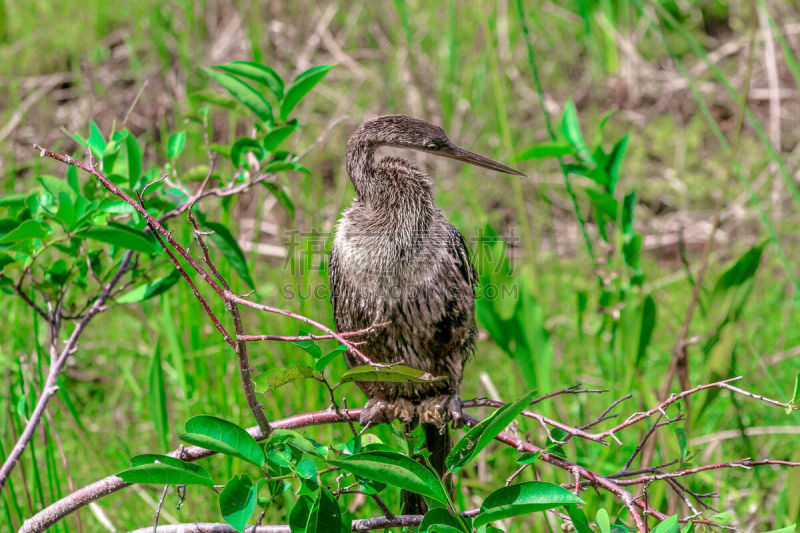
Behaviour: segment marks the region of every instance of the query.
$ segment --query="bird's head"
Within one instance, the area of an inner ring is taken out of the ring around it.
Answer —
[[[384,115],[363,123],[351,138],[351,142],[365,142],[377,146],[392,146],[417,150],[457,160],[504,173],[520,175],[524,174],[512,168],[491,159],[469,151],[462,148],[450,141],[444,130],[440,127],[423,120],[404,115]]]

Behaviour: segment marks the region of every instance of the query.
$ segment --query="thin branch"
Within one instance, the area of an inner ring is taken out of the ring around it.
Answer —
[[[258,341],[302,342],[305,341],[312,341],[334,339],[334,335],[329,334],[321,335],[312,335],[286,336],[265,334],[263,335],[237,335],[238,340],[247,342]],[[348,332],[340,332],[338,335],[345,338],[356,337],[370,333],[390,323],[391,322],[384,322],[374,324],[366,328]]]

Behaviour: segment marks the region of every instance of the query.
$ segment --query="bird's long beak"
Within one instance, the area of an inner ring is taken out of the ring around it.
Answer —
[[[451,143],[450,146],[444,147],[437,150],[429,150],[430,153],[457,160],[500,172],[517,175],[526,176],[522,172],[488,158],[464,149],[456,145]]]

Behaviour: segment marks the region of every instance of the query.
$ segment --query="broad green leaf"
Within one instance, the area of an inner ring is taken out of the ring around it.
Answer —
[[[185,433],[179,433],[179,438],[187,442],[217,452],[238,457],[259,467],[263,466],[265,459],[264,453],[253,437],[245,430],[232,422],[216,417],[208,415],[199,415],[190,418],[185,425]]]
[[[580,159],[586,162],[591,162],[592,158],[583,138],[579,125],[576,108],[573,102],[569,101],[564,110],[561,125],[561,132],[564,137],[572,146]]]
[[[215,66],[216,68],[235,75],[255,81],[267,87],[276,97],[279,100],[283,98],[284,86],[282,79],[272,68],[258,63],[245,61],[233,61],[228,63]]]
[[[262,145],[267,152],[274,152],[285,140],[287,138],[298,129],[296,121],[290,121],[294,124],[281,126],[273,129],[262,138]]]
[[[326,368],[328,364],[338,357],[339,355],[347,350],[347,347],[343,345],[339,345],[327,354],[321,357],[315,361],[314,365],[314,369],[319,372],[321,372]]]
[[[195,464],[185,462],[179,459],[163,455],[151,454],[143,454],[131,458],[131,468],[116,474],[124,481],[130,483],[177,484],[188,484],[212,486],[215,484],[206,470]]]
[[[95,158],[101,160],[106,148],[106,143],[101,132],[95,122],[91,120],[90,125],[90,134],[87,145],[92,151]]]
[[[300,341],[293,341],[292,344],[300,348],[307,353],[312,356],[313,359],[318,359],[322,354],[321,350],[314,340],[302,340]],[[298,332],[298,336],[304,336],[308,335],[308,331],[304,328],[301,328]]]
[[[482,504],[480,513],[473,521],[473,528],[493,521],[515,516],[551,509],[562,505],[585,504],[582,500],[569,491],[555,484],[539,481],[534,481],[503,487],[489,495]]]
[[[515,402],[504,405],[487,418],[471,429],[452,449],[446,460],[446,465],[452,473],[458,471],[472,459],[511,423],[530,403],[537,391],[532,390]]]
[[[433,499],[443,503],[447,503],[446,491],[437,475],[425,466],[400,453],[388,451],[368,451],[327,461],[330,465],[339,467],[354,474],[395,486]]]
[[[599,508],[596,514],[595,521],[601,533],[611,533],[611,528],[610,521],[608,513],[604,508]]]
[[[425,515],[419,527],[419,533],[432,533],[436,531],[444,533],[470,533],[471,530],[467,529],[461,519],[453,515],[445,508],[441,507],[437,507],[429,510]]]
[[[326,488],[322,487],[310,511],[307,524],[305,530],[308,533],[341,533],[342,529],[342,520],[341,511],[336,500]]]
[[[652,533],[680,533],[680,529],[678,523],[678,515],[674,515],[659,523],[652,531]]]
[[[271,124],[272,120],[272,112],[271,107],[267,101],[254,89],[249,85],[235,77],[225,73],[212,70],[207,68],[203,68],[204,72],[233,96],[238,101],[251,111],[262,121]]]
[[[148,400],[151,417],[162,449],[168,449],[168,425],[167,403],[166,391],[161,359],[160,344],[157,344],[152,358],[149,379]]]
[[[6,266],[15,262],[15,260],[11,255],[4,253],[0,253],[0,274],[1,274]]]
[[[322,80],[327,73],[335,65],[321,65],[309,69],[297,76],[286,93],[281,103],[280,118],[283,122],[286,120],[293,109],[299,102],[318,82]]]
[[[54,176],[44,175],[36,178],[49,193],[55,198],[59,198],[59,193],[65,193],[69,199],[70,203],[74,201],[77,195],[67,182]]]
[[[296,502],[289,514],[289,525],[291,533],[305,533],[311,510],[315,503],[313,499],[307,495],[302,495]]]
[[[618,202],[612,195],[597,191],[589,188],[583,190],[590,199],[593,206],[606,215],[612,221],[616,219],[617,208]]]
[[[774,530],[765,533],[795,533],[797,530],[796,526],[798,525],[796,524],[792,524],[792,525],[782,528]]]
[[[201,218],[203,228],[214,232],[210,237],[212,241],[219,249],[225,258],[246,284],[253,290],[255,290],[255,285],[250,275],[246,259],[237,241],[228,228],[222,224],[214,222],[209,222]]]
[[[294,449],[312,456],[324,458],[328,455],[328,447],[321,444],[303,435],[296,431],[287,429],[274,429],[267,444],[267,449],[277,444],[285,443]]]
[[[605,163],[605,172],[609,177],[608,190],[614,193],[619,177],[619,173],[624,157],[630,135],[628,133],[614,145]]]
[[[49,227],[42,222],[30,219],[23,222],[0,239],[0,244],[3,244],[26,240],[35,239],[43,240],[49,234]]]
[[[130,133],[125,139],[128,173],[128,184],[131,189],[135,188],[137,185],[141,175],[142,165],[142,152],[135,137]]]
[[[535,145],[516,156],[515,160],[525,160],[546,158],[561,157],[574,153],[572,147],[566,144],[556,143],[545,143],[541,144]]]
[[[265,478],[261,478],[254,484],[247,475],[243,474],[241,476],[235,475],[230,479],[219,495],[219,507],[224,520],[235,529],[241,533],[243,531],[254,511],[258,500],[258,492],[266,480]]]
[[[172,134],[168,140],[167,150],[167,154],[169,159],[174,159],[179,157],[183,149],[185,143],[186,133],[185,131],[181,131]]]
[[[58,195],[58,209],[54,217],[59,221],[62,222],[65,228],[71,228],[76,221],[75,212],[73,206],[72,199],[68,193],[64,192],[60,192]]]
[[[521,453],[517,460],[517,464],[531,464],[540,458],[543,452],[539,451],[534,453],[530,452],[525,452]]]
[[[421,370],[402,365],[395,365],[388,368],[377,368],[367,365],[355,367],[347,371],[341,376],[340,381],[345,382],[362,381],[369,382],[388,382],[411,383],[427,383],[447,379],[443,376],[435,376]]]
[[[109,222],[108,226],[94,226],[76,233],[75,236],[82,238],[86,238],[114,245],[123,248],[152,255],[157,254],[161,250],[160,246],[155,239],[129,227],[115,222]]]
[[[297,161],[275,160],[268,163],[262,170],[266,173],[275,173],[289,170],[302,172],[309,175],[312,172]]]
[[[286,384],[290,383],[299,379],[310,378],[314,377],[314,369],[308,366],[302,365],[285,368],[272,368],[254,377],[253,380],[260,390],[264,392],[270,392]]]
[[[274,182],[263,181],[262,185],[269,190],[278,202],[288,213],[291,219],[294,219],[295,207],[284,188],[280,185]]]
[[[68,184],[73,191],[76,195],[80,195],[80,186],[78,178],[77,168],[74,166],[69,166],[65,173],[65,177]]]
[[[265,150],[259,142],[249,137],[242,137],[235,142],[232,146],[230,156],[234,167],[238,168],[245,165],[246,162],[245,157],[246,153],[253,151],[260,162],[265,156]]]
[[[564,505],[567,511],[574,528],[577,533],[593,533],[588,521],[587,517],[583,510],[578,505]]]
[[[122,295],[116,299],[117,303],[129,303],[140,302],[157,296],[169,290],[182,277],[176,269],[168,275],[151,282],[140,285]]]

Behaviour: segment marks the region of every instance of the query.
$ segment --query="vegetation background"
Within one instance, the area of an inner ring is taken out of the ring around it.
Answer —
[[[797,178],[800,165],[800,8],[795,1],[641,0],[522,1],[529,42],[515,1],[273,2],[238,1],[108,2],[97,0],[22,3],[0,0],[0,192],[7,194],[32,190],[35,176],[64,171],[31,150],[33,142],[66,153],[82,154],[71,133],[86,133],[91,119],[106,133],[130,111],[127,125],[146,147],[145,162],[164,163],[168,134],[185,128],[196,140],[201,134],[184,123],[182,115],[216,88],[200,68],[241,58],[269,64],[287,79],[316,64],[337,64],[299,107],[298,149],[320,140],[303,161],[312,174],[288,173],[285,184],[294,208],[293,218],[267,189],[256,189],[211,211],[237,235],[261,300],[331,324],[323,253],[338,216],[354,195],[343,165],[345,140],[363,119],[385,113],[407,113],[442,125],[457,144],[520,168],[527,178],[492,174],[445,160],[409,154],[434,176],[437,202],[485,261],[477,241],[489,229],[507,242],[508,268],[484,268],[486,280],[517,295],[481,305],[482,340],[465,376],[462,397],[490,396],[513,401],[534,384],[543,393],[577,383],[610,390],[604,397],[565,397],[541,406],[541,412],[576,425],[594,419],[614,399],[632,393],[623,416],[654,404],[665,384],[717,203],[724,200],[698,308],[689,331],[689,381],[693,385],[742,374],[746,390],[784,400],[791,397],[800,354],[800,317]],[[179,284],[167,294],[140,304],[116,306],[93,321],[70,364],[44,431],[40,431],[0,497],[0,526],[14,531],[24,519],[72,489],[126,468],[131,454],[170,450],[178,444],[174,431],[160,437],[151,417],[150,368],[158,351],[166,380],[169,428],[175,428],[193,414],[210,413],[252,426],[232,354],[206,321],[187,287]],[[681,425],[689,444],[670,427],[658,434],[655,457],[707,463],[749,457],[800,460],[800,415],[723,393],[695,400]],[[619,175],[620,192],[636,191],[635,229],[642,237],[639,285],[631,282],[637,275],[600,233],[588,179],[574,175],[567,183],[555,157],[515,160],[530,147],[551,142],[539,98],[555,126],[572,100],[588,144],[610,147],[628,133],[627,150]],[[687,482],[697,492],[715,491],[719,520],[747,532],[788,526],[800,519],[800,470],[766,468],[711,471]],[[48,341],[32,313],[17,296],[2,294],[3,324],[0,340],[0,448],[8,453],[36,397],[35,369]],[[110,496],[79,512],[82,531],[126,530],[150,524],[160,488],[142,485]],[[497,446],[464,472],[458,496],[473,506],[517,468],[515,451]],[[715,313],[717,280],[745,251],[767,242],[738,312],[720,318]],[[270,419],[328,407],[328,391],[314,382],[299,381],[263,398]],[[572,441],[564,452],[599,471],[615,472],[639,440],[632,434],[622,448]],[[161,519],[219,521],[212,495],[192,490],[180,510],[170,494]],[[294,345],[255,344],[251,356],[256,370],[299,364],[305,355]],[[622,341],[626,309],[640,309],[649,296],[653,337],[640,349]],[[252,333],[297,334],[297,324],[281,317],[252,313],[246,316]],[[238,125],[222,115],[213,115],[214,142],[233,142]],[[726,187],[742,97],[748,108],[730,187]],[[686,511],[664,486],[651,486],[650,504]],[[538,465],[523,476],[568,483],[563,474]],[[205,162],[203,143],[187,143],[186,164]],[[319,426],[307,433],[323,443],[345,429]],[[522,346],[518,337],[498,338],[504,328],[536,335],[532,345]],[[609,494],[588,495],[591,507],[619,508]],[[287,506],[270,509],[264,523],[286,523]],[[520,421],[521,430],[544,442],[539,426]],[[351,407],[366,400],[354,386],[345,391]],[[68,517],[55,530],[76,530],[76,520]],[[538,93],[531,68],[536,65],[542,84]],[[369,501],[362,516],[381,514]],[[488,322],[506,319],[500,333]],[[228,476],[234,464],[216,462]],[[593,259],[581,234],[585,225]],[[575,216],[573,194],[584,215]],[[388,427],[375,432],[391,440]],[[534,308],[516,305],[529,297]]]

